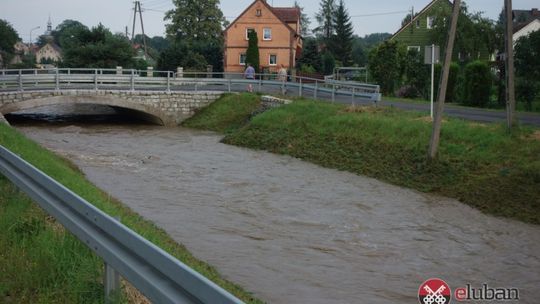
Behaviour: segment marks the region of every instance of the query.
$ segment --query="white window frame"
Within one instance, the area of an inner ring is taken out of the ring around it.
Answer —
[[[256,9],[256,15],[257,17],[261,17],[262,15],[262,10],[260,9]]]
[[[277,54],[269,54],[269,61],[268,61],[270,66],[277,66],[278,57]],[[275,61],[273,64],[272,61],[272,57],[275,57]]]
[[[245,35],[245,39],[248,40],[249,40],[249,36],[248,35],[250,31],[255,31],[255,29],[253,28],[246,28]]]
[[[408,51],[412,49],[418,50],[417,51],[419,54],[421,50],[421,46],[407,46],[407,51]]]
[[[435,17],[431,16],[428,16],[426,20],[427,22],[426,26],[428,30],[429,29],[432,29],[434,27]]]
[[[246,63],[247,55],[246,53],[240,53],[239,58],[239,63],[240,65],[244,65],[245,67]],[[242,58],[244,58],[244,62],[242,62]]]
[[[267,41],[271,41],[272,39],[272,29],[270,28],[264,28],[263,31],[263,40]],[[269,33],[269,37],[268,38],[266,37],[267,35],[265,34]]]

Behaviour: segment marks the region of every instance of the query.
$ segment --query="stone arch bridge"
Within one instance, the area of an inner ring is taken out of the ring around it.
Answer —
[[[139,91],[69,89],[71,90],[54,90],[11,92],[0,92],[0,121],[3,115],[18,111],[49,105],[68,104],[93,104],[109,106],[139,113],[146,119],[162,125],[171,126],[179,125],[184,120],[194,114],[196,110],[208,105],[220,97],[224,93],[212,91]]]

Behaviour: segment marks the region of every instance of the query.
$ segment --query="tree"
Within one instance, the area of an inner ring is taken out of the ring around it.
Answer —
[[[336,13],[334,18],[335,30],[334,42],[331,48],[336,59],[341,62],[342,66],[349,66],[352,62],[353,27],[349,16],[344,4],[344,0],[340,0],[336,10]]]
[[[335,63],[335,59],[331,53],[327,51],[328,52],[323,53],[321,60],[322,60],[322,71],[325,75],[329,75],[334,73]]]
[[[539,93],[540,85],[540,31],[535,31],[526,36],[519,38],[515,47],[515,68],[517,77],[517,95],[519,100],[525,102],[528,110],[532,108],[532,102]]]
[[[318,50],[318,41],[314,38],[307,38],[304,42],[304,49],[302,53],[302,56],[298,59],[297,64],[300,69],[305,71],[308,67],[312,67],[316,72],[322,72],[322,67],[321,56]]]
[[[304,8],[300,6],[297,0],[295,0],[294,6],[300,10],[300,20],[301,26],[300,35],[304,37],[306,37],[310,35],[310,31],[309,27],[311,22],[307,14],[304,13]]]
[[[10,23],[4,20],[0,19],[0,67],[3,63],[4,66],[8,64],[11,60],[14,54],[14,46],[20,39],[17,33]]]
[[[176,8],[166,12],[164,20],[172,22],[166,25],[166,32],[168,37],[173,40],[180,38],[190,43],[197,40],[209,41],[216,40],[221,42],[223,40],[222,35],[222,24],[224,17],[222,12],[219,7],[219,0],[207,0],[203,1],[183,0],[172,0]]]
[[[259,72],[259,68],[260,60],[258,42],[258,36],[256,31],[250,31],[248,34],[248,47],[246,53],[246,63],[252,65],[256,72],[257,73]]]
[[[126,68],[132,67],[135,63],[133,59],[134,52],[129,42],[126,37],[118,34],[114,35],[106,28],[101,24],[89,30],[82,28],[78,29],[78,35],[74,37],[69,37],[72,39],[63,50],[64,54],[64,60],[61,66],[70,67],[105,68],[114,68],[117,66],[122,66]]]
[[[321,0],[319,12],[316,15],[316,19],[319,25],[319,26],[314,29],[314,32],[318,34],[318,36],[322,38],[325,43],[329,43],[331,39],[335,32],[335,28],[334,17],[336,10],[335,0]]]
[[[429,66],[424,64],[423,56],[416,49],[412,49],[407,52],[406,57],[403,64],[404,64],[403,70],[406,84],[412,87],[413,90],[416,94],[412,97],[417,97],[418,95],[427,96],[429,95],[427,89],[428,85],[428,81],[430,77]]]
[[[461,53],[464,59],[469,60],[479,59],[477,54],[492,54],[497,47],[495,23],[489,19],[482,16],[482,13],[470,14],[467,7],[464,3],[461,7],[455,40],[454,55]],[[443,8],[436,10],[433,28],[429,31],[432,40],[443,49],[445,47],[449,26],[450,12]]]
[[[493,78],[488,65],[484,62],[480,61],[473,61],[465,66],[464,73],[464,96],[463,101],[465,105],[483,107],[489,103],[491,91],[492,81]]]
[[[184,57],[190,54],[190,58],[204,58],[205,65],[209,63],[218,71],[223,71],[223,38],[222,27],[226,21],[219,7],[219,0],[196,1],[190,0],[172,0],[176,8],[167,12],[164,19],[170,21],[166,26],[167,39],[174,43],[180,43],[187,46],[192,51],[181,55]],[[191,60],[185,62],[189,67],[200,66]]]
[[[375,81],[380,85],[382,93],[387,94],[393,94],[396,85],[401,77],[402,65],[405,50],[395,41],[386,41],[370,51],[369,58],[369,64],[368,68]]]

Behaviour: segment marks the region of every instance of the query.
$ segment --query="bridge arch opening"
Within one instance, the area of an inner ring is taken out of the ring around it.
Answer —
[[[39,99],[31,99],[11,104],[7,107],[3,107],[0,112],[4,115],[9,122],[14,123],[22,121],[76,122],[103,123],[147,123],[160,125],[164,125],[164,121],[161,117],[160,113],[155,113],[153,109],[149,109],[145,106],[136,104],[118,98],[111,98],[104,96],[68,96],[56,96]]]

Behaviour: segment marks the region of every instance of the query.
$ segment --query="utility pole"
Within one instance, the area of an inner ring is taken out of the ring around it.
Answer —
[[[143,38],[143,42],[145,55],[145,58],[148,57],[147,47],[146,38],[143,21],[142,12],[140,1],[135,1],[134,4],[134,14],[133,18],[132,35],[132,44],[134,43],[135,33],[135,27],[137,11],[139,14]]]
[[[454,0],[453,5],[452,18],[446,48],[445,59],[443,67],[441,80],[438,95],[438,99],[430,142],[428,154],[429,159],[434,159],[437,153],[440,140],[440,135],[442,120],[442,116],[444,109],[444,105],[449,75],[449,71],[452,58],[458,19],[459,17],[461,0]]]
[[[512,4],[512,0],[505,0],[506,26],[505,41],[506,67],[506,100],[507,120],[507,124],[508,130],[511,130],[515,122],[515,108],[516,102],[515,97],[514,74],[514,63],[513,40],[513,23]]]

